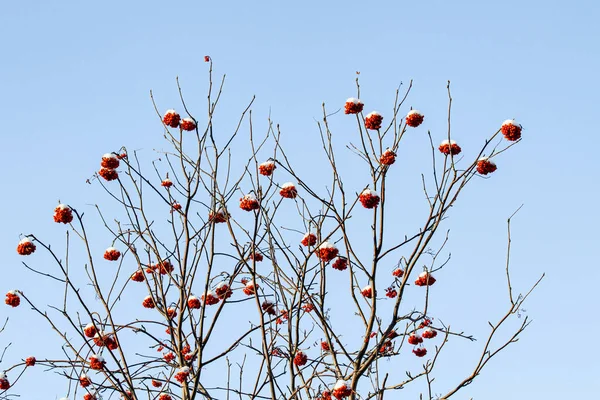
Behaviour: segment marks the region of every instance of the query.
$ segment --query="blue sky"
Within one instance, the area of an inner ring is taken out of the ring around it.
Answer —
[[[598,245],[596,138],[600,60],[598,53],[600,5],[593,1],[413,2],[235,2],[126,2],[22,1],[5,3],[0,18],[0,112],[5,123],[0,128],[5,160],[3,208],[5,213],[0,234],[5,273],[0,290],[29,285],[29,291],[36,290],[14,250],[20,234],[33,232],[52,237],[63,232],[51,223],[51,213],[58,199],[93,211],[88,204],[109,202],[101,191],[84,183],[96,171],[99,155],[125,145],[151,156],[152,148],[162,149],[161,127],[148,96],[152,88],[160,109],[180,108],[174,79],[178,75],[190,105],[201,113],[204,109],[207,65],[202,60],[206,53],[214,59],[216,75],[228,74],[221,111],[222,127],[229,127],[252,96],[257,95],[253,116],[264,128],[269,114],[285,128],[287,144],[309,153],[308,139],[318,139],[314,118],[319,118],[321,102],[334,111],[355,93],[354,79],[358,70],[366,107],[382,111],[391,108],[395,88],[402,82],[415,81],[409,104],[425,112],[433,136],[444,137],[447,79],[452,81],[455,139],[475,146],[508,118],[516,118],[524,127],[523,142],[502,157],[493,179],[474,182],[450,215],[454,278],[469,283],[472,291],[448,292],[438,301],[454,308],[457,320],[472,323],[474,332],[485,332],[486,316],[495,320],[503,308],[494,300],[505,295],[502,274],[507,217],[521,204],[526,204],[515,219],[513,265],[515,284],[524,289],[544,271],[548,275],[525,308],[534,321],[518,343],[504,353],[458,398],[515,399],[537,398],[554,399],[588,396],[598,391],[598,348],[585,343],[600,327],[591,315],[598,298],[595,283],[600,276],[594,250]],[[0,318],[10,315],[13,321],[5,337],[32,326],[26,317],[1,307]],[[39,388],[27,387],[24,398],[40,394]]]

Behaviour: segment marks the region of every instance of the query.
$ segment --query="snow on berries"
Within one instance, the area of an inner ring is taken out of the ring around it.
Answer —
[[[436,337],[437,335],[437,331],[430,328],[426,328],[421,334],[422,338],[426,339],[430,339]]]
[[[90,368],[96,370],[102,370],[104,367],[106,363],[104,359],[101,355],[97,354],[93,354],[95,355],[90,356],[89,360]]]
[[[417,345],[423,342],[423,338],[415,333],[411,333],[408,338],[407,340],[409,344],[413,345]]]
[[[111,153],[107,153],[103,155],[101,162],[101,168],[98,172],[99,175],[107,181],[111,181],[118,178],[118,173],[116,170],[120,164],[119,157]]]
[[[174,377],[178,382],[183,383],[188,377],[190,373],[190,371],[189,367],[185,366],[185,367],[180,368],[174,376]]]
[[[487,157],[483,157],[478,160],[476,167],[478,173],[482,175],[487,175],[487,174],[495,172],[497,168],[496,164],[488,159]]]
[[[107,181],[112,181],[118,178],[118,173],[116,170],[107,168],[101,168],[98,172],[99,175]]]
[[[271,160],[264,162],[259,165],[259,173],[264,176],[271,176],[276,168],[275,162]]]
[[[20,255],[29,255],[35,252],[36,248],[35,244],[32,241],[29,237],[24,237],[18,244],[17,249],[17,253]]]
[[[332,264],[332,268],[341,271],[347,269],[348,263],[348,259],[344,257],[338,256],[334,262]]]
[[[90,379],[86,374],[82,373],[79,379],[80,386],[84,388],[89,386],[92,383]]]
[[[20,299],[21,301],[19,294],[17,290],[12,290],[6,293],[5,304],[10,306],[14,308],[14,307],[18,307],[20,304]]]
[[[415,282],[415,285],[420,286],[429,286],[433,285],[436,281],[436,280],[432,275],[425,271],[420,274]]]
[[[222,281],[217,285],[215,289],[215,293],[219,299],[224,299],[229,298],[231,297],[233,292],[230,288],[228,283],[224,281]]]
[[[380,201],[380,197],[378,193],[376,191],[368,189],[366,189],[359,195],[359,199],[364,208],[371,209],[377,207]]]
[[[260,207],[259,203],[255,196],[251,194],[247,194],[240,199],[240,208],[243,210],[247,211],[251,211],[259,209]]]
[[[392,273],[393,276],[399,278],[403,276],[404,275],[404,271],[400,268],[397,268],[393,270]]]
[[[10,383],[5,373],[1,372],[0,373],[0,390],[6,390],[10,388]]]
[[[346,100],[345,105],[345,114],[357,114],[361,112],[362,112],[364,105],[361,101],[360,99],[355,98],[351,97]]]
[[[509,119],[504,121],[501,127],[501,131],[505,138],[510,141],[515,141],[521,138],[522,126],[513,119]]]
[[[447,155],[458,155],[461,151],[462,150],[460,146],[453,140],[445,140],[443,141],[442,141],[439,147],[439,151],[444,154]]]
[[[365,117],[365,125],[366,129],[373,130],[377,130],[381,128],[381,126],[383,118],[378,112],[374,111],[370,113]]]
[[[156,388],[158,388],[162,387],[163,383],[154,379],[152,379],[151,382],[152,386]]]
[[[243,292],[248,296],[254,295],[259,286],[253,281],[247,281],[244,285]]]
[[[109,153],[107,153],[102,156],[101,164],[100,164],[102,168],[113,169],[114,169],[118,168],[120,164],[119,159],[115,154]]]
[[[85,326],[83,330],[86,337],[91,338],[93,338],[97,333],[96,327],[95,327],[93,323],[90,322]]]
[[[174,110],[170,109],[165,112],[163,119],[164,124],[173,128],[177,128],[179,125],[180,119],[181,119],[179,114]]]
[[[306,365],[308,358],[306,354],[300,350],[298,351],[297,351],[294,357],[293,363],[297,366],[302,366]]]
[[[146,308],[152,309],[155,308],[155,304],[153,299],[152,296],[149,295],[144,298],[142,302],[143,307]]]
[[[371,285],[368,285],[361,289],[361,293],[365,298],[369,298],[369,299],[373,297],[373,290]]]
[[[201,295],[201,301],[210,306],[210,305],[214,305],[219,303],[219,298],[210,290],[209,289],[206,293]]]
[[[168,307],[166,311],[166,315],[168,319],[174,319],[177,315],[177,309],[174,307]]]
[[[396,160],[396,155],[393,151],[388,148],[383,153],[380,157],[380,160],[379,160],[382,165],[388,166],[394,164]]]
[[[131,276],[130,280],[137,282],[142,282],[146,279],[142,270],[136,270]]]
[[[424,348],[417,348],[412,350],[412,352],[418,357],[423,357],[427,354],[427,350]]]
[[[270,315],[276,315],[276,312],[275,305],[273,302],[266,300],[261,304],[261,306],[262,310],[266,313]]]
[[[100,347],[102,347],[106,346],[109,350],[114,350],[118,348],[118,344],[117,342],[112,335],[109,335],[105,334],[102,330],[94,335],[93,340],[96,345]]]
[[[173,362],[175,358],[175,354],[172,352],[170,352],[163,355],[163,359],[168,363]]]
[[[120,251],[113,247],[110,247],[105,250],[104,255],[104,259],[105,259],[109,261],[116,261],[120,258],[121,254]]]
[[[173,183],[169,178],[165,178],[165,179],[161,181],[161,186],[166,188],[170,188],[173,184]]]
[[[182,207],[180,203],[176,202],[175,201],[172,205],[172,209],[176,211],[178,211],[182,209]]]
[[[350,386],[346,381],[342,380],[338,380],[335,385],[333,389],[332,394],[335,398],[339,400],[343,398],[348,397],[352,394],[352,391]]]
[[[315,245],[317,241],[317,238],[315,234],[311,233],[306,233],[302,239],[301,242],[302,245],[306,247]]]
[[[68,206],[64,204],[60,204],[55,208],[54,213],[54,220],[56,223],[60,223],[67,224],[73,221],[72,209]]]
[[[192,131],[196,129],[196,124],[192,118],[183,118],[180,123],[180,126],[182,130],[188,131]]]
[[[169,260],[163,260],[163,261],[159,263],[156,267],[156,268],[159,272],[162,275],[166,275],[174,271],[174,267],[172,264]]]
[[[405,119],[407,125],[414,128],[418,127],[423,122],[424,118],[424,116],[420,111],[416,110],[411,110],[407,115]]]
[[[317,257],[323,261],[328,262],[332,260],[338,255],[339,251],[334,245],[326,241],[325,240],[318,248],[316,252]]]
[[[296,188],[294,184],[292,182],[288,182],[284,184],[283,184],[280,190],[280,195],[285,198],[289,198],[291,199],[296,198],[298,193]]]
[[[192,295],[191,294],[188,298],[187,303],[189,308],[192,309],[199,309],[201,305],[201,301],[196,296]]]
[[[425,318],[419,325],[417,329],[421,329],[425,327],[430,326],[432,322],[431,319],[427,318]]]
[[[315,399],[318,400],[332,400],[331,395],[331,394],[330,390],[326,389],[324,389],[320,396]]]
[[[216,223],[224,223],[229,219],[229,215],[224,209],[220,208],[215,212],[211,210],[209,213],[209,221]]]

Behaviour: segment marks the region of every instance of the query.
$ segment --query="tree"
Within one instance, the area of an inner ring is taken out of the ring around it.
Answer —
[[[108,218],[100,207],[95,207],[111,239],[103,253],[97,249],[99,238],[89,235],[83,212],[71,204],[59,204],[54,211],[54,222],[68,225],[64,255],[34,233],[24,235],[16,250],[23,256],[44,252],[52,261],[53,269],[37,267],[37,261],[23,263],[35,277],[61,289],[48,306],[22,290],[7,292],[7,306],[28,305],[63,340],[64,357],[29,359],[6,369],[4,393],[8,393],[9,377],[37,363],[61,374],[69,383],[69,395],[77,398],[178,399],[268,398],[273,399],[382,399],[390,392],[421,383],[422,398],[448,398],[472,382],[493,357],[517,339],[530,323],[527,317],[498,345],[492,345],[500,327],[518,314],[532,289],[521,295],[512,290],[508,258],[506,266],[509,306],[477,350],[482,353],[469,375],[435,395],[436,362],[446,344],[455,339],[465,346],[475,338],[452,328],[430,312],[430,294],[435,288],[437,271],[451,266],[445,247],[449,236],[440,227],[466,185],[476,178],[484,178],[496,170],[494,159],[520,141],[522,126],[508,119],[484,143],[471,161],[462,157],[462,149],[452,138],[450,120],[452,100],[448,83],[448,129],[439,147],[427,131],[431,152],[432,174],[422,179],[425,207],[421,225],[402,238],[397,232],[399,192],[389,185],[403,138],[411,134],[423,135],[424,114],[414,109],[401,114],[413,85],[397,92],[388,124],[379,112],[364,114],[358,78],[356,98],[346,100],[343,117],[356,119],[356,142],[346,145],[362,164],[341,162],[341,149],[330,123],[332,116],[323,105],[323,119],[317,122],[321,148],[329,171],[307,175],[302,165],[295,165],[282,142],[282,129],[270,120],[265,136],[258,138],[253,129],[251,100],[230,136],[215,132],[214,118],[225,80],[214,92],[210,65],[207,115],[204,120],[188,109],[178,82],[185,119],[173,110],[158,114],[164,126],[164,136],[172,150],[161,153],[149,173],[138,153],[124,148],[104,155],[93,183],[100,184],[121,212]],[[243,126],[248,128],[246,158],[233,154],[232,143],[240,138]],[[424,360],[420,369],[401,375],[397,370],[408,356]]]

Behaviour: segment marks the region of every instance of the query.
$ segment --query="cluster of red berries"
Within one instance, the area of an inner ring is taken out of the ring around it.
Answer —
[[[109,261],[116,261],[120,258],[121,254],[120,251],[113,247],[110,247],[105,250],[104,255],[104,259],[105,259]]]
[[[276,168],[275,162],[271,160],[264,162],[259,165],[259,173],[264,176],[271,176]]]
[[[308,358],[306,354],[300,350],[296,352],[296,353],[293,360],[294,365],[298,366],[298,367],[306,365]]]
[[[1,372],[0,373],[0,390],[8,390],[10,387],[10,383],[5,373]]]
[[[5,304],[10,306],[14,308],[19,306],[21,300],[19,294],[17,290],[11,290],[6,294],[5,303]]]
[[[501,127],[501,131],[505,138],[510,141],[515,141],[521,138],[522,126],[515,121],[514,119],[510,119],[503,122]]]
[[[447,155],[458,155],[461,151],[462,150],[460,146],[453,140],[445,140],[443,141],[442,141],[439,147],[439,151],[444,154]]]
[[[261,306],[262,310],[269,315],[273,315],[272,316],[276,315],[276,308],[274,303],[270,301],[266,300],[261,304]]]
[[[389,166],[395,163],[396,159],[396,155],[393,151],[388,148],[384,151],[379,160],[382,165]]]
[[[326,241],[325,240],[318,248],[316,252],[318,258],[325,262],[328,262],[332,260],[338,255],[339,251],[334,245]]]
[[[118,344],[117,340],[112,336],[114,335],[105,334],[105,333],[101,331],[102,332],[97,332],[92,338],[94,343],[99,347],[106,347],[111,350],[115,350],[119,347]]]
[[[240,208],[243,210],[248,211],[252,211],[256,210],[260,208],[260,205],[256,197],[251,194],[247,194],[240,199]]]
[[[378,206],[380,201],[380,197],[378,193],[376,191],[368,189],[366,189],[359,195],[359,199],[364,208],[370,209],[374,208]]]
[[[190,373],[190,370],[188,366],[180,368],[174,376],[174,377],[178,382],[183,383],[188,377]]]
[[[157,272],[161,274],[162,275],[166,275],[173,272],[174,271],[174,267],[172,263],[168,260],[163,260],[163,261],[157,264],[150,264],[146,269],[146,273],[151,274],[155,272]]]
[[[21,255],[29,255],[35,252],[36,248],[35,244],[32,241],[29,237],[24,237],[18,244],[17,249],[17,253]]]
[[[359,99],[355,98],[349,98],[346,100],[345,107],[345,114],[358,114],[358,113],[362,112],[364,105]]]
[[[95,355],[90,356],[89,360],[90,368],[96,370],[102,370],[105,366],[106,362],[102,356],[98,354],[93,354]]]
[[[103,155],[101,162],[101,168],[98,172],[99,175],[107,181],[111,181],[118,178],[118,173],[116,170],[120,164],[119,160],[119,156],[111,153],[107,153]]]
[[[407,115],[405,119],[407,125],[411,127],[415,128],[422,124],[423,120],[424,120],[424,116],[420,111],[416,110],[411,110]]]
[[[302,245],[306,247],[315,245],[317,241],[317,238],[315,234],[311,233],[306,233],[302,239],[301,242]]]
[[[295,186],[292,182],[288,182],[288,183],[283,184],[280,190],[280,195],[285,198],[289,198],[291,199],[296,198],[298,194],[297,190]]]
[[[175,128],[180,127],[181,130],[192,131],[196,129],[196,125],[195,121],[191,118],[187,118],[181,119],[180,115],[173,109],[168,109],[165,113],[163,117],[163,123],[171,128]]]
[[[72,210],[70,207],[64,204],[60,204],[55,208],[54,213],[54,221],[57,223],[62,223],[64,224],[71,223],[73,219]]]
[[[348,265],[348,259],[344,257],[338,256],[334,262],[332,264],[332,268],[341,271],[347,269]]]
[[[373,130],[378,130],[381,128],[383,117],[378,112],[374,111],[370,113],[365,117],[365,125],[366,129]]]
[[[368,285],[361,289],[361,294],[366,298],[372,298],[374,293],[373,289],[371,285]]]
[[[497,167],[495,163],[491,161],[486,157],[483,157],[478,160],[476,167],[478,173],[482,175],[486,175],[495,171],[496,171]]]
[[[436,280],[432,275],[425,271],[418,276],[418,277],[415,282],[415,285],[420,286],[429,286],[433,285],[436,281]]]
[[[225,223],[229,218],[229,214],[223,209],[221,208],[216,211],[209,211],[209,215],[208,218],[210,222],[219,223]]]
[[[255,294],[257,289],[259,288],[259,285],[253,281],[248,281],[250,280],[243,279],[241,284],[244,284],[243,293],[247,295],[247,296],[251,296]]]
[[[425,328],[420,335],[416,332],[411,333],[406,341],[411,345],[418,346],[423,343],[423,339],[431,339],[437,337],[437,331],[428,327],[432,321],[426,317],[420,324],[417,329]],[[412,350],[414,354],[418,357],[422,357],[427,354],[427,350],[423,347],[417,347]]]

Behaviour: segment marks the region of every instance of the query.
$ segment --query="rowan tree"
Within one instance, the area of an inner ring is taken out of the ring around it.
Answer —
[[[501,155],[521,140],[522,126],[513,120],[505,121],[474,150],[454,141],[450,122],[452,101],[448,82],[448,127],[444,133],[427,132],[427,115],[408,106],[413,82],[396,90],[394,103],[388,113],[370,112],[368,99],[362,99],[358,78],[355,96],[329,110],[323,104],[322,117],[316,124],[321,141],[312,144],[303,164],[295,165],[282,142],[284,130],[270,119],[262,134],[256,134],[251,113],[254,98],[241,113],[236,130],[226,133],[215,127],[214,116],[225,84],[213,85],[212,60],[206,58],[210,65],[206,115],[188,108],[180,86],[180,112],[155,105],[169,150],[159,152],[157,160],[147,164],[137,151],[115,147],[98,157],[99,169],[90,181],[105,188],[106,199],[119,207],[117,215],[106,215],[101,206],[94,207],[106,231],[88,230],[88,218],[75,198],[55,206],[54,222],[65,226],[65,244],[59,250],[34,232],[22,235],[17,247],[34,279],[55,290],[31,297],[25,290],[8,290],[5,303],[45,322],[63,342],[64,358],[49,358],[40,353],[4,369],[2,394],[19,393],[15,381],[27,381],[26,368],[38,364],[66,379],[65,392],[70,398],[181,399],[371,399],[396,398],[393,392],[414,384],[424,399],[448,398],[471,383],[494,356],[519,338],[531,321],[522,317],[515,330],[498,341],[499,328],[518,314],[533,287],[522,295],[513,290],[507,257],[507,312],[491,326],[489,336],[479,341],[433,313],[430,294],[443,285],[461,285],[442,271],[453,267],[446,248],[449,235],[444,223],[465,187],[477,178],[492,181]],[[398,235],[402,194],[392,186],[396,175],[419,173],[399,166],[405,137],[417,134],[431,151],[431,170],[422,176],[423,212],[420,226],[402,227],[405,236]],[[481,354],[470,373],[450,386],[436,387],[436,363],[448,345]],[[335,134],[336,121],[344,117],[357,122],[353,136]],[[306,166],[319,156],[329,166],[316,172]],[[404,371],[408,359],[422,359],[421,366]],[[245,143],[246,153],[233,148],[233,143]],[[341,164],[340,159],[350,157],[354,161]]]

